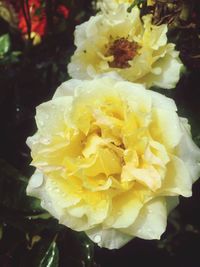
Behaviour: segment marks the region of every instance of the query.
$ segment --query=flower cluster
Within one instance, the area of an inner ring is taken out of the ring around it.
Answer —
[[[178,81],[182,64],[173,43],[168,43],[167,36],[167,25],[156,26],[152,24],[152,15],[147,15],[141,19],[139,9],[135,6],[131,12],[127,12],[127,2],[114,9],[103,10],[88,21],[77,27],[75,34],[75,43],[77,48],[68,67],[70,75],[74,78],[62,84],[57,90],[53,99],[37,107],[36,120],[38,130],[34,136],[28,138],[27,143],[31,149],[32,163],[36,170],[29,182],[27,189],[27,194],[40,198],[42,207],[47,210],[63,224],[77,231],[85,231],[88,236],[100,246],[112,249],[121,247],[134,237],[139,237],[145,239],[159,239],[166,228],[167,218],[168,213],[178,205],[178,196],[188,197],[192,195],[192,184],[198,179],[200,172],[200,151],[191,138],[190,127],[186,119],[178,116],[175,101],[147,88],[157,86],[168,89],[174,87]]]

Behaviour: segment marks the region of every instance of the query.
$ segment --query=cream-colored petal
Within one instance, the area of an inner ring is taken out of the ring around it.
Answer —
[[[65,114],[68,113],[71,107],[72,100],[71,97],[67,97],[58,98],[47,102],[40,105],[36,108],[36,121],[38,129],[41,135],[47,136],[51,135],[65,132],[65,130],[66,126],[64,122],[65,118]]]
[[[150,73],[140,80],[137,81],[139,82],[143,82],[145,83],[147,87],[151,87],[153,85],[163,88],[167,89],[171,89],[175,88],[176,85],[180,78],[181,69],[183,68],[183,64],[182,63],[178,57],[171,57],[173,56],[167,54],[164,58],[159,59],[154,66],[154,68],[159,66],[162,70],[161,74],[155,75],[157,74],[151,73]]]
[[[174,209],[178,206],[179,202],[179,197],[173,196],[175,197],[167,197],[165,198],[167,206],[167,212],[168,214]]]
[[[91,79],[90,74],[89,76],[86,70],[87,69],[86,64],[80,63],[78,59],[74,54],[71,58],[71,62],[69,63],[67,68],[68,70],[69,75],[73,78],[76,79]]]
[[[125,81],[119,81],[115,86],[115,91],[116,89],[119,93],[121,98],[126,100],[130,110],[137,111],[138,111],[145,114],[146,113],[150,112],[151,108],[152,102],[151,96],[146,93],[146,89],[142,84],[132,83]]]
[[[79,217],[75,217],[68,213],[68,209],[65,209],[62,214],[63,215],[59,217],[59,223],[64,225],[68,227],[77,231],[84,231],[89,229],[90,227],[88,223],[87,217],[85,216],[78,218]]]
[[[160,239],[161,235],[162,235],[166,228],[167,220],[167,208],[165,198],[159,197],[158,197],[146,203],[140,212],[137,219],[136,220],[130,227],[125,229],[120,229],[124,232],[133,235],[131,236],[139,237],[145,239]]]
[[[147,193],[141,189],[132,187],[132,189],[113,198],[113,202],[111,211],[108,218],[105,222],[106,225],[113,228],[125,228],[132,224],[134,222],[138,215],[147,198],[145,194]]]
[[[123,233],[116,229],[103,229],[101,225],[90,230],[86,231],[86,233],[90,239],[94,242],[98,244],[98,246],[103,247],[109,249],[118,249],[120,248],[130,241],[133,237],[127,234]]]
[[[171,110],[166,110],[163,108],[152,108],[152,122],[150,128],[151,135],[155,141],[165,145],[166,148],[170,151],[176,147],[179,143],[181,139],[182,135],[182,133],[180,125],[178,115],[174,112],[169,111]]]
[[[109,206],[110,204],[108,199],[102,199],[94,206],[90,206],[89,204],[85,203],[81,203],[81,202],[75,205],[71,206],[67,209],[68,214],[73,217],[77,218],[82,219],[86,217],[87,219],[88,226],[86,227],[90,228],[95,225],[102,223],[107,216],[109,210]],[[79,229],[73,228],[76,230],[80,230],[80,227]]]
[[[180,143],[177,148],[178,152],[178,156],[182,159],[184,163],[187,167],[191,177],[192,181],[195,182],[200,176],[200,150],[193,141],[191,135],[187,121],[182,119],[181,122],[181,126],[183,133]]]
[[[167,166],[167,170],[165,178],[162,184],[162,186],[157,192],[157,194],[169,196],[174,196],[181,195],[186,197],[190,197],[192,194],[192,180],[189,172],[185,164],[182,160],[177,157],[172,155],[170,161]]]
[[[113,12],[114,12],[121,6],[119,5],[126,6],[126,10],[131,5],[133,1],[131,0],[97,0],[97,9],[99,9],[104,12],[108,11],[109,10]]]
[[[106,202],[99,203],[92,209],[89,205],[82,203],[72,206],[63,210],[62,216],[59,217],[59,223],[60,223],[74,230],[79,231],[85,231],[89,229],[92,229],[97,226],[95,225],[101,223],[107,215],[107,213],[109,209],[109,202],[105,201]]]
[[[80,80],[72,79],[62,83],[57,89],[53,97],[53,99],[60,97],[70,96],[74,96],[75,94],[76,89],[80,84]]]
[[[167,163],[168,163],[170,159],[168,153],[168,152],[164,145],[155,141],[152,141],[152,139],[149,143],[151,151],[152,149],[157,159],[158,158],[160,161],[160,166],[161,164],[163,168]]]
[[[71,205],[74,205],[80,201],[80,199],[66,194],[66,192],[55,183],[52,183],[52,182],[48,177],[43,175],[38,169],[31,177],[26,191],[28,195],[36,197],[40,199],[41,199],[41,206],[48,211],[56,218],[59,219],[63,216],[65,216],[65,208]],[[43,179],[42,183],[41,184],[42,177]]]
[[[152,107],[155,108],[163,109],[176,112],[177,110],[176,104],[174,100],[154,91],[150,91],[149,89],[148,94],[152,95],[151,96],[152,100]]]

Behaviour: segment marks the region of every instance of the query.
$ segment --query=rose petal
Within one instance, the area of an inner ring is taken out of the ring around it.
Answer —
[[[162,235],[166,228],[167,220],[167,208],[165,198],[159,197],[152,200],[145,204],[136,220],[129,228],[123,229],[122,229],[124,233],[128,233],[132,235],[133,236],[139,237],[145,239],[160,239],[161,235]]]
[[[100,226],[87,231],[86,232],[86,233],[90,239],[94,242],[98,244],[98,246],[103,247],[110,249],[116,249],[120,248],[130,241],[133,237],[127,234],[123,233],[116,229],[102,229],[102,227]]]

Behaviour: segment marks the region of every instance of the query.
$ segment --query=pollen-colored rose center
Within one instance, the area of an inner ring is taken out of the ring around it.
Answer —
[[[138,44],[136,42],[132,41],[128,41],[128,40],[124,38],[121,38],[114,41],[109,48],[107,54],[109,56],[113,56],[114,58],[112,62],[109,62],[109,66],[115,68],[129,68],[130,66],[129,61],[131,60],[136,56],[138,48]]]

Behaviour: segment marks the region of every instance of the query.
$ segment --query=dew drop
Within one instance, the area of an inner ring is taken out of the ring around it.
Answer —
[[[96,235],[94,238],[94,242],[97,243],[101,242],[101,236],[100,235]]]
[[[30,186],[33,188],[38,188],[43,185],[44,179],[43,174],[38,172],[38,173],[36,172],[30,181]]]
[[[42,142],[45,146],[46,145],[50,144],[50,140],[51,142],[50,138],[44,138],[41,140],[41,144]]]

